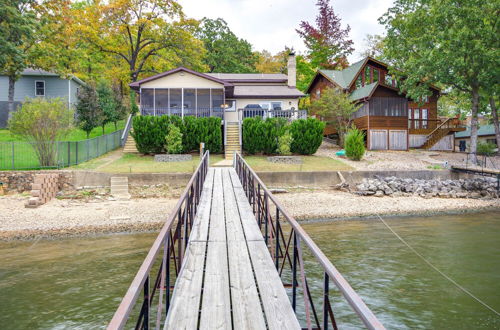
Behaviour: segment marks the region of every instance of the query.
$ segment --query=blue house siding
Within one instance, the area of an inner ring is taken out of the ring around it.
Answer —
[[[63,79],[55,75],[23,75],[15,84],[14,96],[15,108],[17,108],[27,97],[31,98],[35,97],[35,81],[45,81],[45,98],[51,98],[60,97],[65,99],[69,107],[75,104],[77,100],[77,90],[81,85],[80,83],[72,79],[71,80]],[[8,118],[8,77],[4,76],[0,76],[0,128],[6,127]]]

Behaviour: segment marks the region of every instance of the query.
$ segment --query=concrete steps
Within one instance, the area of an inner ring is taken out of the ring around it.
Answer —
[[[129,194],[128,177],[111,177],[110,180],[111,191],[111,195],[118,199],[119,200],[127,200],[131,198],[131,195]]]
[[[226,133],[225,157],[225,160],[232,161],[235,151],[241,152],[240,137],[240,128],[238,123],[227,122]]]
[[[137,150],[135,141],[131,135],[129,134],[128,136],[125,144],[123,150],[124,153],[138,153],[138,150]]]

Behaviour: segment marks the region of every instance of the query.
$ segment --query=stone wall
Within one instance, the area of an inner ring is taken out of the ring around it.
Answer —
[[[367,196],[372,195],[380,197],[385,196],[404,196],[417,195],[426,198],[438,197],[449,198],[470,198],[493,197],[498,197],[499,193],[497,190],[497,179],[489,177],[478,177],[454,180],[449,180],[432,179],[428,180],[422,179],[402,178],[392,176],[388,177],[379,177],[372,179],[363,179],[361,183],[356,186],[358,194]]]
[[[32,186],[34,179],[37,174],[54,173],[59,175],[58,190],[73,190],[73,171],[0,171],[0,181],[3,185],[4,191],[8,193],[9,192],[18,192],[16,193],[28,192],[32,190]]]

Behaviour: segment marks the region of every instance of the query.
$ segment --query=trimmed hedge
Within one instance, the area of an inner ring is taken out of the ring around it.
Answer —
[[[309,155],[314,154],[322,143],[323,135],[323,131],[326,124],[314,118],[309,118],[307,119],[301,119],[293,121],[290,126],[290,132],[292,136],[293,140],[291,146],[291,152],[304,155]]]
[[[222,150],[222,142],[221,119],[217,117],[203,118],[198,118],[190,116],[182,118],[178,116],[135,116],[133,122],[133,130],[131,134],[135,140],[138,151],[144,154],[155,154],[165,152],[165,138],[168,132],[168,126],[171,124],[179,128],[182,134],[182,149],[184,153],[198,150],[200,142],[205,142],[205,149],[210,150],[211,153],[220,153]]]
[[[244,119],[242,128],[243,130],[242,134],[243,146],[244,151],[250,154],[260,153],[269,154],[273,154],[277,152],[278,146],[278,139],[285,133],[287,121],[283,118],[268,118],[264,121],[259,117],[255,117],[253,118],[248,118]]]
[[[314,154],[322,143],[323,131],[325,123],[313,118],[295,120],[288,126],[285,118],[267,118],[265,121],[258,117],[244,119],[242,136],[243,138],[243,150],[249,154],[261,153],[268,154],[277,154],[279,146],[279,138],[289,131],[293,140],[291,144],[291,153],[306,155]]]

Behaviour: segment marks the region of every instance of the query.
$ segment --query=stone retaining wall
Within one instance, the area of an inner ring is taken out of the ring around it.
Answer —
[[[35,176],[38,174],[50,174],[52,173],[59,174],[58,187],[59,190],[69,190],[74,189],[73,182],[73,171],[0,171],[0,181],[2,184],[5,192],[17,192],[19,193],[31,191]]]
[[[499,193],[497,190],[497,179],[489,177],[480,177],[452,180],[443,180],[435,179],[427,180],[423,179],[401,178],[392,176],[390,177],[378,177],[374,179],[363,179],[362,183],[356,186],[358,194],[367,196],[372,195],[379,197],[386,196],[406,196],[415,195],[427,198],[437,197],[450,198],[470,198],[493,197],[498,197]]]

